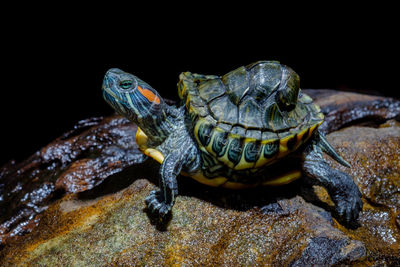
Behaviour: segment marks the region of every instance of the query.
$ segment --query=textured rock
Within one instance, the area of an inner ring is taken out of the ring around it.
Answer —
[[[349,229],[339,224],[329,213],[332,204],[325,190],[319,187],[309,188],[300,180],[283,187],[236,191],[207,187],[185,177],[179,177],[180,193],[169,225],[159,225],[145,210],[144,199],[157,182],[157,165],[152,159],[140,164],[143,160],[134,141],[135,126],[119,116],[91,119],[80,122],[73,130],[53,142],[25,161],[17,164],[12,162],[0,169],[0,244],[4,244],[0,252],[0,262],[2,266],[24,265],[28,266],[79,265],[87,266],[136,265],[286,265],[301,266],[314,264],[321,265],[347,264],[374,265],[400,265],[400,129],[398,120],[388,120],[399,115],[399,101],[349,93],[340,94],[316,90],[309,92],[318,101],[330,124],[324,128],[327,132],[357,123],[374,127],[352,126],[329,134],[328,139],[352,165],[352,170],[331,162],[335,167],[352,174],[363,195],[364,207],[357,227]],[[367,103],[375,103],[375,107],[362,107]],[[369,110],[363,113],[351,111],[356,110]],[[334,104],[341,112],[334,112]]]
[[[0,246],[8,238],[28,232],[39,223],[35,216],[47,208],[48,204],[64,191],[75,193],[91,189],[109,176],[120,171],[130,165],[143,161],[143,156],[137,149],[137,145],[132,139],[136,131],[136,127],[120,116],[112,116],[107,118],[93,118],[79,122],[74,129],[54,141],[24,161],[17,164],[12,161],[0,169]]]
[[[351,127],[329,134],[329,140],[335,147],[339,147],[339,151],[352,165],[351,173],[355,179],[355,181],[363,195],[364,201],[364,207],[359,219],[361,226],[353,231],[349,231],[342,227],[340,228],[349,234],[354,235],[365,244],[368,249],[370,258],[377,259],[384,257],[388,258],[393,257],[399,262],[400,258],[400,228],[395,219],[399,217],[400,211],[400,126],[394,126],[392,127],[375,128],[365,127]],[[340,168],[344,171],[350,171],[335,163],[331,159],[331,164],[336,164],[335,168]]]
[[[347,126],[357,124],[365,124],[371,126],[377,126],[385,121],[396,117],[400,118],[400,101],[396,99],[392,98],[348,92],[338,92],[334,90],[308,89],[310,90],[303,90],[314,99],[316,104],[320,106],[325,116],[325,120],[320,129],[323,131],[328,133]]]
[[[17,264],[39,266],[69,265],[78,264],[85,266],[94,265],[140,265],[145,263],[150,266],[159,265],[187,264],[208,265],[253,265],[270,263],[276,265],[328,264],[345,263],[362,258],[365,254],[365,247],[361,242],[352,239],[333,227],[330,215],[325,211],[305,202],[300,196],[276,202],[280,207],[280,212],[265,212],[258,208],[249,209],[245,212],[232,209],[227,209],[193,197],[185,196],[179,197],[174,208],[174,215],[166,231],[158,231],[145,212],[144,197],[155,187],[146,180],[139,179],[126,189],[115,193],[92,198],[80,197],[76,194],[67,196],[54,204],[45,212],[40,224],[32,233],[13,244],[18,251],[6,249],[3,255],[4,265],[12,266]]]

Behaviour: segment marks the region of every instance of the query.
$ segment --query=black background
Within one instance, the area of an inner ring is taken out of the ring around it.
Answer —
[[[362,91],[399,98],[398,41],[392,30],[393,22],[382,21],[378,25],[376,18],[368,17],[366,21],[347,22],[338,26],[337,21],[341,16],[335,16],[333,23],[323,24],[321,17],[304,26],[292,21],[285,24],[263,20],[256,21],[248,17],[244,24],[243,18],[235,18],[220,25],[201,23],[194,25],[184,20],[172,25],[163,25],[166,20],[159,20],[155,26],[147,27],[132,21],[124,24],[128,27],[122,29],[116,22],[104,27],[95,23],[72,25],[53,25],[51,20],[9,28],[3,35],[0,110],[1,118],[0,165],[11,159],[22,160],[71,128],[79,120],[95,116],[105,116],[113,113],[101,96],[101,85],[104,73],[110,68],[117,67],[134,74],[151,84],[164,98],[177,99],[176,86],[179,73],[183,71],[222,75],[235,68],[259,60],[278,60],[294,69],[301,76],[301,88],[323,88]]]

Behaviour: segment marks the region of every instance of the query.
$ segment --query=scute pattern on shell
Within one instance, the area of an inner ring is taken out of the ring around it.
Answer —
[[[313,103],[311,98],[301,92],[299,88],[299,76],[288,67],[280,64],[275,61],[260,61],[247,66],[238,68],[222,76],[196,74],[188,72],[182,73],[178,85],[179,95],[184,102],[192,120],[194,134],[201,150],[231,168],[236,170],[256,168],[272,163],[295,150],[303,143],[307,141],[322,122],[324,118],[318,106]],[[290,108],[285,108],[290,106],[293,101],[297,102]]]

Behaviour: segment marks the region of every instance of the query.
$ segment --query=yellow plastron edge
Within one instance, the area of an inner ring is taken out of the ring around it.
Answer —
[[[239,189],[250,188],[262,185],[265,186],[273,186],[287,184],[301,177],[301,171],[297,170],[293,170],[288,172],[269,180],[262,182],[259,184],[248,184],[233,182],[228,181],[228,179],[222,176],[213,178],[208,178],[203,175],[201,171],[194,173],[190,174],[182,171],[181,174],[185,176],[190,177],[201,183],[206,185],[215,187],[219,187],[219,186],[231,189]],[[164,159],[164,155],[159,151],[155,149],[146,147],[147,142],[148,138],[142,130],[138,126],[136,136],[136,142],[138,145],[140,150],[146,155],[154,159],[161,164],[163,163]]]
[[[204,176],[201,172],[193,173],[195,174],[189,174],[181,171],[181,174],[192,178],[201,183],[211,186],[218,187],[220,186],[225,188],[234,189],[240,189],[253,188],[259,186],[277,186],[287,184],[291,182],[300,178],[301,176],[301,170],[294,170],[288,172],[269,180],[254,184],[247,184],[236,182],[227,181],[229,180],[224,177],[208,178]]]
[[[148,148],[147,145],[148,138],[144,132],[138,127],[137,129],[136,138],[136,142],[138,145],[140,150],[146,155],[154,159],[161,164],[162,164],[164,160],[164,156],[161,152],[157,150],[152,148]]]

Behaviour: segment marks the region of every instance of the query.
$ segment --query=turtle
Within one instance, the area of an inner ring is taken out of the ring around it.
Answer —
[[[178,193],[177,175],[181,174],[192,178],[201,183],[211,186],[237,189],[261,186],[271,186],[287,184],[301,177],[325,188],[334,202],[337,217],[345,222],[356,221],[362,208],[361,193],[350,175],[331,167],[323,158],[323,151],[345,167],[350,167],[349,163],[335,151],[319,128],[324,120],[324,115],[312,99],[300,89],[300,77],[294,70],[278,61],[258,61],[246,66],[242,66],[222,76],[184,72],[179,75],[178,94],[181,100],[179,105],[169,105],[154,88],[136,76],[116,68],[107,71],[102,86],[103,97],[118,113],[137,124],[136,142],[142,153],[160,163],[159,176],[159,190],[152,191],[145,201],[149,210],[160,218],[164,218],[171,211]]]

